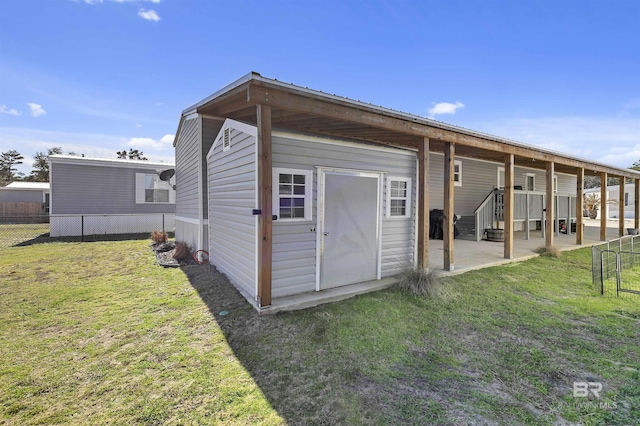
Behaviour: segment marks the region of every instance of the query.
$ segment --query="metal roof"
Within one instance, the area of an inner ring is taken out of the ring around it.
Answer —
[[[343,103],[355,108],[368,110],[380,114],[432,127],[455,132],[459,134],[472,136],[513,146],[587,163],[605,168],[616,169],[635,176],[640,179],[640,172],[635,171],[577,156],[562,152],[524,143],[510,139],[489,134],[449,124],[436,120],[411,114],[372,104],[296,85],[279,81],[275,79],[266,78],[255,72],[250,72],[207,97],[187,108],[182,113],[182,117],[196,112],[221,96],[247,83],[254,81],[263,83],[330,101]]]
[[[28,182],[17,181],[9,183],[5,188],[19,189],[38,190],[49,190],[50,186],[49,182]]]

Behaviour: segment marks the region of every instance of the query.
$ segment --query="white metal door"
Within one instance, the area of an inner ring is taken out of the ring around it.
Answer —
[[[378,275],[379,247],[379,195],[380,175],[368,173],[321,171],[322,188],[321,195],[323,202],[320,236],[321,257],[320,266],[320,288],[324,289],[376,279]]]

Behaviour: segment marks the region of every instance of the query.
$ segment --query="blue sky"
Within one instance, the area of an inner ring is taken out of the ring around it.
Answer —
[[[172,139],[182,110],[252,70],[268,77],[372,103],[627,168],[640,157],[640,0],[572,1],[448,0],[426,1],[374,0],[315,1],[119,0],[0,0],[0,151],[15,149],[27,157],[21,171],[28,173],[35,153],[56,146],[85,155],[115,157],[117,149],[140,148],[150,160],[173,161]]]

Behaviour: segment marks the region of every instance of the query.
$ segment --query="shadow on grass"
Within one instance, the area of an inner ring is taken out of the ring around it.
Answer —
[[[145,240],[149,238],[149,233],[143,233],[115,234],[88,235],[82,236],[56,237],[50,237],[50,233],[44,233],[27,240],[20,241],[9,246],[13,247],[18,247],[29,246],[39,244],[59,242],[90,242],[113,241]],[[174,232],[170,232],[168,234],[169,238],[174,238]]]
[[[308,328],[304,325],[310,316],[317,317],[317,309],[293,312],[260,315],[228,280],[226,276],[218,271],[213,265],[189,265],[181,268],[221,329],[235,356],[249,373],[271,405],[288,424],[338,424],[351,423],[354,414],[360,418],[362,413],[354,413],[353,397],[344,395],[353,391],[345,392],[344,383],[345,368],[351,361],[336,362],[329,356],[321,356],[331,345],[327,338],[312,326]],[[361,403],[355,403],[355,411],[362,411]]]

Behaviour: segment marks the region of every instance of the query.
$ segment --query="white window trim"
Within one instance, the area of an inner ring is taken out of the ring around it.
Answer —
[[[454,177],[454,186],[462,187],[462,161],[460,160],[454,160],[454,171],[453,169]],[[455,181],[455,166],[458,166],[458,173],[457,173],[459,177],[458,181]]]
[[[502,190],[506,187],[503,185],[501,187],[500,182],[500,175],[501,171],[504,175],[505,171],[505,168],[503,167],[497,167],[497,181],[496,188],[500,190]],[[504,177],[505,185],[506,183],[506,175],[505,173]]]
[[[526,173],[525,176],[525,189],[529,191],[535,191],[536,189],[536,174],[534,173]],[[528,181],[529,177],[533,177],[533,189],[529,189],[528,185]]]
[[[175,191],[168,182],[164,182],[169,190],[169,202],[147,202],[145,195],[145,177],[148,175],[160,178],[158,175],[153,173],[135,173],[135,199],[136,204],[159,205],[164,205],[175,204]]]
[[[558,193],[558,176],[554,174],[553,179],[553,193],[556,194]]]
[[[403,219],[411,217],[412,207],[412,178],[400,177],[388,176],[386,180],[386,192],[385,213],[385,217],[391,219]],[[391,181],[399,181],[407,183],[407,191],[406,202],[405,215],[401,216],[391,216],[391,199],[392,199],[390,195],[391,191]]]
[[[272,214],[277,216],[277,222],[303,222],[312,220],[313,172],[312,170],[283,168],[273,168],[272,181],[272,192],[273,196],[272,207]],[[304,218],[281,218],[279,208],[280,204],[279,183],[279,174],[290,174],[305,175],[305,185],[304,204],[305,214]]]

